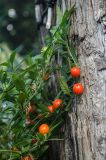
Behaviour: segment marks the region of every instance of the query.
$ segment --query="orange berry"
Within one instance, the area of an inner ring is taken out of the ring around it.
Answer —
[[[59,107],[60,107],[61,103],[62,105],[62,100],[61,99],[57,99],[53,101],[53,105],[55,109]]]
[[[39,129],[39,133],[43,135],[46,134],[48,134],[50,129],[48,125],[47,124],[44,124],[40,125]]]
[[[48,106],[48,110],[52,113],[53,113],[55,109],[53,105],[49,105],[51,106]]]
[[[74,67],[70,70],[70,75],[71,73],[72,77],[76,78],[80,76],[80,69],[76,66]]]
[[[84,92],[84,88],[82,84],[81,83],[78,83],[74,84],[73,88],[73,92],[78,95],[82,94]]]
[[[20,160],[33,160],[33,157],[30,155],[24,157]]]

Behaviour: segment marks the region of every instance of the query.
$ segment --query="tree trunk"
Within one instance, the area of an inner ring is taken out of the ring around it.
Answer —
[[[77,48],[79,61],[81,68],[82,73],[81,74],[81,82],[85,85],[85,90],[84,94],[80,97],[76,97],[76,100],[74,104],[75,113],[69,113],[68,116],[65,127],[65,140],[63,144],[60,148],[60,160],[106,160],[106,0],[57,0],[63,12],[66,8],[70,8],[71,5],[75,4],[76,8],[76,12],[73,19],[73,26],[71,30],[74,29],[72,34],[75,39]]]
[[[52,143],[52,147],[50,149],[50,157],[47,159],[54,160],[106,160],[106,0],[57,0],[57,3],[60,7],[63,13],[65,10],[70,8],[75,3],[76,11],[73,17],[73,25],[71,29],[71,36],[74,37],[78,54],[78,57],[81,69],[81,77],[80,81],[82,82],[85,87],[85,92],[81,97],[76,96],[73,103],[73,112],[68,113],[65,125],[64,124],[63,131],[66,139],[62,142],[58,142]]]

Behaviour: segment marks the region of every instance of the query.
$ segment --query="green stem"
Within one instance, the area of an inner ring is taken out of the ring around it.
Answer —
[[[65,139],[48,139],[48,141],[63,141]]]
[[[8,150],[0,150],[0,152],[9,152],[21,154],[21,152],[20,151]]]

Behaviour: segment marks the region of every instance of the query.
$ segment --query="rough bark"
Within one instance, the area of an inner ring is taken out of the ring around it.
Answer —
[[[63,12],[66,8],[70,8],[71,5],[75,4],[76,8],[76,12],[73,19],[73,35],[76,41],[76,45],[78,53],[79,62],[81,67],[81,82],[85,85],[85,90],[84,94],[80,97],[76,97],[76,103],[74,107],[76,109],[76,113],[69,113],[65,127],[66,127],[65,134],[65,139],[64,143],[60,148],[60,160],[106,160],[106,0],[57,0]]]

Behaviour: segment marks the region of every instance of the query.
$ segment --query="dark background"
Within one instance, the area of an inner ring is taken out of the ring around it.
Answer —
[[[19,53],[22,55],[24,55],[34,50],[36,53],[36,48],[38,45],[38,33],[36,27],[35,15],[34,10],[34,0],[0,0],[0,43],[5,42],[11,50],[13,50],[17,48]],[[13,14],[12,16],[10,15]],[[11,13],[12,12],[14,13]]]

